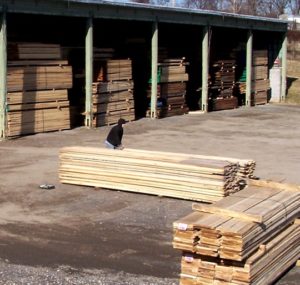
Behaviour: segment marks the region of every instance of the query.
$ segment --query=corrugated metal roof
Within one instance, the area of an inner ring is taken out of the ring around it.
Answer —
[[[148,4],[128,2],[129,1],[117,1],[95,0],[62,0],[66,2],[71,2],[87,4],[109,5],[114,6],[133,8],[142,9],[146,9],[169,12],[170,11],[174,12],[174,11],[183,13],[184,14],[199,15],[203,15],[207,16],[208,15],[233,18],[248,20],[261,21],[277,23],[287,23],[286,20],[271,18],[255,16],[238,14],[224,12],[214,11],[208,10],[194,9],[179,7],[174,7],[154,5]]]
[[[151,5],[128,2],[127,1],[119,2],[103,0],[37,0],[0,0],[0,11],[4,10],[10,13],[18,13],[59,16],[84,17],[92,17],[96,19],[108,19],[137,21],[152,22],[157,21],[161,23],[184,24],[202,26],[206,26],[230,28],[247,29],[266,31],[287,32],[288,22],[284,20],[229,13],[214,11],[191,9],[179,7],[171,7]]]

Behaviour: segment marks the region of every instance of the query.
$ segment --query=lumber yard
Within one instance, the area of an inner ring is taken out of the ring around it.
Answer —
[[[270,284],[291,285],[298,284],[300,272],[297,266],[300,253],[299,205],[300,201],[299,158],[299,106],[281,104],[286,95],[287,49],[287,21],[206,11],[91,0],[45,1],[25,0],[4,1],[0,2],[0,130],[1,175],[0,190],[0,284],[36,284],[175,285],[225,285]],[[120,118],[124,119],[124,150],[105,149],[104,142],[109,130]]]

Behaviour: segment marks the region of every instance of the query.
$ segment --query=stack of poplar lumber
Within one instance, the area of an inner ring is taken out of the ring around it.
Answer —
[[[270,87],[270,85],[268,77],[268,51],[266,50],[254,50],[253,52],[252,69],[252,93],[251,104],[254,105],[266,104],[268,101],[268,91]]]
[[[168,58],[162,59],[158,64],[159,75],[158,78],[159,87],[157,111],[157,117],[160,118],[172,116],[177,115],[182,115],[188,113],[188,108],[186,104],[185,98],[186,94],[186,82],[190,79],[185,67],[190,64],[184,58]],[[151,90],[151,84],[148,89]]]
[[[193,205],[194,212],[173,223],[174,231],[173,247],[183,251],[181,266],[181,277],[180,284],[184,285],[211,284],[230,284],[234,285],[247,284],[259,284],[264,285],[271,284],[294,263],[300,256],[300,227],[297,219],[300,214],[300,187],[273,182],[250,180],[247,188],[241,191],[210,205],[198,204]]]
[[[14,136],[66,129],[70,129],[70,115],[68,95],[68,89],[72,87],[72,67],[68,65],[68,61],[62,60],[62,55],[61,46],[54,44],[26,43],[8,43],[8,50],[7,85],[7,136]]]
[[[211,71],[211,80],[209,88],[209,107],[212,111],[229,109],[238,108],[238,102],[237,97],[233,96],[233,92],[235,85],[235,60],[218,60],[213,63]]]
[[[237,162],[232,162],[214,157],[196,157],[192,155],[186,154],[167,153],[147,151],[140,151],[132,149],[125,149],[121,151],[116,151],[108,149],[104,149],[84,147],[67,147],[60,150],[60,163],[59,176],[62,183],[99,187],[157,195],[209,202],[217,201],[228,195],[241,189],[241,179],[237,174],[239,166]]]
[[[100,126],[114,124],[118,122],[119,118],[122,118],[128,121],[131,121],[135,119],[135,114],[133,92],[134,84],[132,78],[132,61],[129,59],[107,59],[99,62],[98,67],[94,74],[95,79],[93,85],[93,111],[94,117],[93,124],[95,127]]]

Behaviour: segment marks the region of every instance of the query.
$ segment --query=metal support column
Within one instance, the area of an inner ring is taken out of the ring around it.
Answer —
[[[253,39],[253,35],[252,30],[249,30],[248,33],[247,41],[246,54],[246,89],[245,106],[250,107],[251,105],[251,101],[252,81],[252,59]]]
[[[5,138],[6,120],[6,104],[7,82],[7,38],[6,17],[6,12],[2,12],[2,14],[0,17],[0,140]]]
[[[156,20],[153,24],[152,33],[151,52],[151,56],[152,60],[151,61],[151,106],[150,117],[152,118],[156,118],[157,116],[157,83],[158,85],[157,79],[157,75],[158,67],[157,69],[158,59],[158,24]]]
[[[286,81],[287,69],[287,35],[285,32],[281,48],[281,53],[280,51],[281,57],[281,64],[282,68],[281,73],[281,85],[280,100],[281,102],[285,101],[286,97],[286,91],[287,85]]]
[[[202,87],[201,106],[201,110],[205,112],[209,111],[208,110],[208,82],[209,62],[209,28],[210,27],[206,26],[203,28],[202,47]]]
[[[92,106],[92,93],[93,71],[93,20],[91,16],[87,21],[87,27],[85,43],[85,85],[86,83],[85,90],[85,126],[91,128],[92,126],[93,117]]]

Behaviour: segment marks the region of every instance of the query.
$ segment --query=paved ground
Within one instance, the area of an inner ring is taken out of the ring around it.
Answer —
[[[0,284],[53,284],[156,285],[179,285],[178,277],[180,270],[180,252],[172,249],[172,222],[191,212],[192,202],[160,197],[60,184],[58,180],[59,149],[64,146],[76,145],[101,147],[110,127],[105,127],[94,130],[80,128],[68,131],[36,135],[0,142],[0,177]],[[173,117],[160,120],[143,119],[125,125],[124,145],[132,148],[228,156],[239,158],[249,158],[257,161],[256,175],[262,178],[300,184],[300,107],[283,105],[267,105],[248,109],[244,108],[228,111],[216,112],[205,115],[198,114]],[[299,284],[300,276],[299,268],[294,267],[276,283],[283,285]],[[53,190],[40,190],[39,184],[50,183],[57,187]]]

